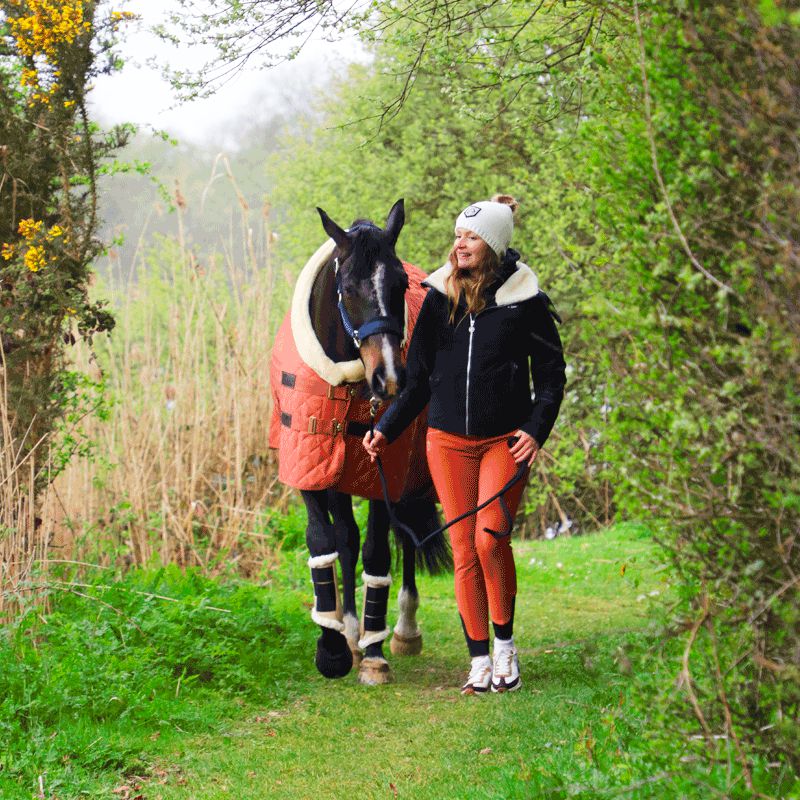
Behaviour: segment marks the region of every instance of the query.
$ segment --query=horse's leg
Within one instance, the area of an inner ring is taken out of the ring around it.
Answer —
[[[382,646],[390,631],[386,623],[389,590],[391,582],[390,570],[389,519],[385,504],[380,501],[370,501],[367,535],[363,548],[364,579],[364,608],[362,620],[362,637],[359,642],[364,654],[359,671],[359,682],[371,685],[390,683],[392,679],[390,667],[383,654]]]
[[[419,606],[419,597],[415,579],[416,559],[416,546],[404,535],[402,541],[403,565],[403,581],[398,597],[399,616],[390,643],[391,652],[396,655],[419,655],[422,650],[422,634],[417,624],[416,613]]]
[[[351,495],[330,491],[330,498],[336,541],[342,575],[344,633],[353,656],[353,663],[356,667],[361,661],[361,651],[359,647],[359,623],[355,597],[356,569],[360,544],[360,533],[353,514],[352,499]]]
[[[327,491],[301,491],[307,512],[306,540],[310,555],[308,562],[314,587],[315,602],[311,614],[313,621],[320,626],[321,634],[317,642],[315,663],[320,673],[327,678],[343,677],[352,669],[352,656],[343,632],[344,626],[335,568],[338,557],[335,527],[330,523]]]

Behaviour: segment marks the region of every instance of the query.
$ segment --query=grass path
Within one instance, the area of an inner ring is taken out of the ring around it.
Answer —
[[[315,673],[312,660],[315,630],[309,623],[307,671],[283,677],[298,684],[295,699],[249,707],[214,734],[188,736],[171,745],[140,790],[147,800],[214,800],[218,798],[320,800],[347,798],[489,798],[593,796],[613,776],[617,785],[629,767],[623,742],[635,732],[637,721],[625,715],[626,669],[625,645],[647,622],[647,596],[665,592],[663,574],[654,567],[655,549],[644,531],[631,527],[619,527],[594,536],[516,544],[519,585],[516,631],[523,677],[523,690],[509,695],[461,697],[457,690],[469,666],[453,599],[452,576],[422,579],[420,586],[425,654],[412,658],[391,658],[396,682],[384,687],[360,687],[354,674],[329,683]]]

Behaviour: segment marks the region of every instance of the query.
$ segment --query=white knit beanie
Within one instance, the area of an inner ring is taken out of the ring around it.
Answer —
[[[492,249],[498,256],[502,256],[510,244],[513,232],[513,212],[511,207],[505,203],[490,201],[482,201],[466,207],[458,217],[455,223],[455,229],[470,230],[479,235]]]

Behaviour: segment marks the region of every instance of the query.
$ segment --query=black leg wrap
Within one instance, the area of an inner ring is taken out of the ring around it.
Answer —
[[[343,677],[349,673],[352,668],[352,654],[345,638],[340,632],[331,629],[323,628],[321,635],[317,641],[315,663],[318,670],[324,677],[331,679]]]
[[[383,631],[386,627],[386,619],[389,590],[389,586],[367,586],[366,591],[364,614],[364,631],[365,635],[370,632]]]
[[[332,612],[336,610],[337,604],[337,589],[334,568],[331,566],[320,568],[312,568],[311,573],[314,591],[316,598],[316,609],[321,612]]]

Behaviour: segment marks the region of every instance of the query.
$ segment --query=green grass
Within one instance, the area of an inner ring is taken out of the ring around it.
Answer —
[[[360,687],[354,673],[338,681],[324,681],[312,666],[316,631],[307,613],[311,595],[303,551],[285,551],[282,568],[259,585],[236,581],[214,581],[175,569],[136,572],[80,590],[84,596],[59,592],[47,616],[32,609],[0,637],[0,798],[38,798],[40,774],[48,799],[104,798],[140,795],[147,800],[298,798],[504,798],[575,797],[690,798],[711,796],[683,786],[679,754],[649,753],[643,737],[646,706],[633,690],[630,672],[646,679],[653,603],[670,594],[667,571],[645,529],[619,526],[593,536],[516,544],[519,585],[516,632],[524,684],[521,691],[506,696],[461,697],[458,690],[469,666],[449,576],[422,579],[420,618],[426,649],[421,657],[391,659],[396,682],[382,687]],[[674,762],[668,776],[659,775],[666,759]]]
[[[213,731],[222,720],[241,714],[242,708],[265,692],[288,701],[294,692],[280,677],[286,669],[304,666],[307,647],[306,614],[295,591],[278,592],[241,582],[219,582],[172,568],[158,571],[134,571],[115,582],[103,576],[82,586],[53,580],[52,610],[45,613],[32,606],[15,624],[0,631],[0,798],[31,798],[40,778],[53,797],[108,796],[107,787],[122,774],[147,772],[150,755],[193,732]],[[278,640],[284,645],[279,652],[273,644]]]
[[[183,798],[340,798],[348,796],[430,798],[485,797],[533,797],[540,787],[559,787],[563,776],[594,786],[627,769],[625,753],[617,754],[620,701],[624,702],[626,678],[618,666],[633,632],[647,624],[647,603],[636,598],[650,591],[664,592],[662,577],[653,567],[654,547],[646,536],[636,528],[620,528],[599,536],[516,545],[520,587],[516,631],[523,671],[524,689],[507,696],[461,697],[457,691],[469,665],[454,603],[451,575],[423,580],[421,616],[426,654],[415,658],[391,658],[396,680],[389,686],[366,688],[357,684],[355,675],[330,683],[312,673],[310,661],[300,679],[308,684],[307,692],[288,706],[268,700],[224,733],[188,739],[170,761],[160,764],[168,775],[146,785],[153,796],[168,800]]]

